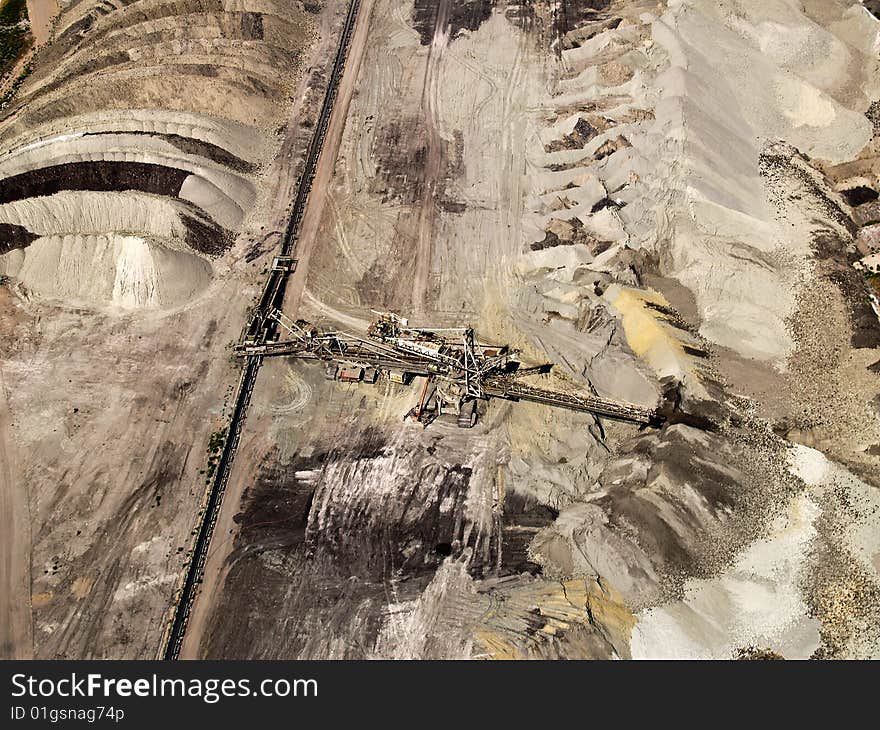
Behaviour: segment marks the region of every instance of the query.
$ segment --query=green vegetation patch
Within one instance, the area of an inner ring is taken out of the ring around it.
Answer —
[[[5,77],[12,69],[20,57],[29,49],[31,41],[29,32],[26,0],[0,0],[0,78]]]
[[[26,0],[0,0],[0,25],[5,26],[9,26],[16,25],[28,19],[27,11]]]
[[[206,469],[200,470],[199,473],[206,476],[206,484],[209,484],[211,479],[215,473],[227,432],[227,426],[210,435],[207,451],[208,457]]]

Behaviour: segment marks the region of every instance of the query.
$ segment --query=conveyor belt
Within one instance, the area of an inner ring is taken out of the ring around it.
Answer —
[[[172,619],[163,638],[162,657],[171,660],[178,658],[198,586],[201,581],[208,549],[219,512],[255,381],[262,359],[259,354],[249,354],[243,368],[228,433],[223,443],[215,474],[208,493],[206,506],[196,525],[197,536],[190,561],[174,606]],[[298,233],[322,149],[338,88],[344,69],[350,40],[355,28],[360,0],[350,0],[348,10],[316,128],[311,140],[302,174],[297,186],[297,194],[282,238],[279,256],[292,258],[295,252]],[[273,268],[268,275],[256,309],[246,325],[242,338],[262,342],[273,339],[276,332],[276,321],[267,319],[270,309],[281,309],[287,281],[294,264],[289,267]]]
[[[661,419],[655,411],[630,404],[617,402],[582,393],[569,393],[538,388],[509,379],[501,378],[489,378],[484,381],[484,390],[489,396],[512,400],[523,400],[583,412],[587,412],[614,419],[651,425],[658,423]]]
[[[285,341],[251,346],[245,345],[236,347],[237,354],[244,356],[284,356],[303,360],[359,364],[365,367],[370,366],[378,368],[402,370],[413,375],[426,375],[435,374],[439,371],[433,364],[416,356],[403,353],[392,355],[378,353],[366,347],[350,346],[343,352],[337,352],[330,356],[324,355],[310,349],[301,341]]]

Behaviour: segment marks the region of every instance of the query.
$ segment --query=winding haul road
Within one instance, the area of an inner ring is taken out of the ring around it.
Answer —
[[[257,375],[262,361],[262,357],[249,357],[245,362],[237,390],[233,412],[204,508],[196,528],[197,532],[191,559],[173,609],[173,617],[163,639],[161,654],[164,659],[173,660],[179,657],[190,614],[202,579],[213,532],[216,524]],[[311,189],[318,173],[318,164],[331,121],[350,46],[355,29],[362,0],[350,0],[334,63],[321,109],[309,147],[303,172],[298,184],[297,193],[283,236],[279,253],[285,256],[292,256],[298,253],[298,242]],[[259,305],[256,320],[262,321],[262,315],[272,308],[281,308],[289,275],[286,271],[270,270]],[[319,191],[324,181],[321,175],[317,179]],[[337,117],[335,126],[344,125]]]

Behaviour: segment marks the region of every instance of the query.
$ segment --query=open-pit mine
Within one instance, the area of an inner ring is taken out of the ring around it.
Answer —
[[[0,656],[11,658],[323,659],[880,658],[880,20],[880,3],[830,0],[0,0]]]

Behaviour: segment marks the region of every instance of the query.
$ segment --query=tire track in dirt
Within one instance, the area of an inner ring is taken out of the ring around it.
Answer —
[[[33,657],[30,564],[30,519],[25,486],[16,477],[14,447],[10,442],[10,425],[4,378],[0,367],[0,659],[27,659]]]
[[[345,129],[349,108],[356,86],[369,32],[374,0],[361,0],[356,27],[351,39],[345,69],[339,86],[332,116],[330,121],[312,185],[312,189],[297,240],[297,250],[298,266],[288,281],[284,310],[289,317],[296,314],[303,296],[308,270],[308,263],[317,237],[328,196],[343,133]]]
[[[421,105],[423,110],[427,139],[423,189],[419,208],[417,249],[412,293],[412,309],[415,314],[424,314],[425,302],[431,265],[433,242],[437,210],[436,199],[443,168],[442,140],[440,135],[438,118],[439,96],[438,90],[439,76],[445,50],[448,44],[450,29],[450,0],[440,0],[437,10],[432,42],[429,47]]]

